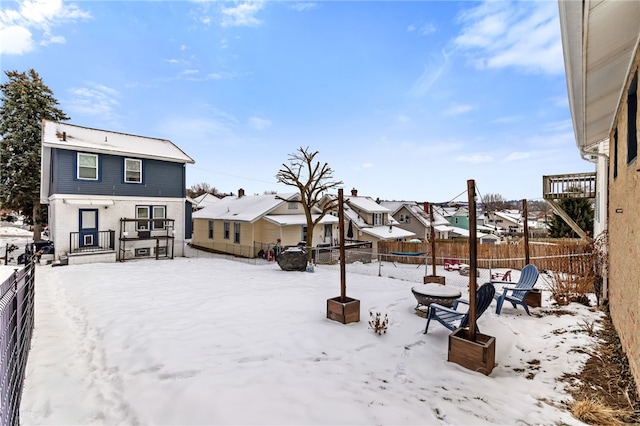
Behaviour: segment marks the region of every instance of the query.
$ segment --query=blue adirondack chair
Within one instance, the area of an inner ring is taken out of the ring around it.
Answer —
[[[539,276],[539,272],[535,265],[529,264],[522,269],[520,277],[517,283],[500,281],[491,281],[491,284],[498,284],[515,285],[515,287],[504,287],[501,294],[498,293],[493,296],[497,303],[496,312],[499,316],[504,302],[507,301],[511,303],[515,309],[518,305],[522,305],[528,315],[530,315],[527,304],[524,300],[526,296],[533,288]]]
[[[458,299],[454,302],[453,308],[448,308],[433,302],[430,306],[424,335],[427,333],[431,319],[435,319],[447,328],[453,331],[459,327],[469,327],[469,316],[468,312],[461,312],[456,310],[458,303],[469,304],[468,300]],[[491,283],[485,283],[476,291],[476,321],[491,303],[496,290]],[[476,331],[479,331],[479,329],[476,322]]]

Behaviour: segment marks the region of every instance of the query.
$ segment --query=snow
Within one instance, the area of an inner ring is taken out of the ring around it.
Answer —
[[[461,293],[459,289],[454,287],[438,284],[431,283],[412,287],[412,291],[426,296],[439,297],[460,297]]]
[[[585,350],[595,343],[581,324],[597,319],[601,313],[575,303],[562,309],[570,314],[553,315],[548,292],[544,291],[544,308],[534,308],[532,317],[508,305],[497,317],[494,303],[477,322],[483,333],[496,337],[496,366],[489,377],[446,361],[449,330],[434,322],[425,336],[425,319],[415,315],[416,301],[410,289],[419,283],[401,277],[402,270],[416,274],[415,265],[387,265],[399,279],[378,276],[379,264],[347,264],[347,295],[361,301],[361,322],[344,325],[326,318],[326,300],[340,295],[340,267],[317,265],[314,273],[282,271],[275,262],[229,260],[211,256],[55,267],[39,265],[36,271],[36,320],[21,404],[22,425],[59,424],[223,424],[300,425],[439,424],[472,425],[493,424],[581,424],[560,406],[570,398],[558,378],[566,372],[578,372],[586,360]],[[388,333],[378,336],[368,325],[369,313],[389,315]],[[440,269],[437,274],[454,274]]]

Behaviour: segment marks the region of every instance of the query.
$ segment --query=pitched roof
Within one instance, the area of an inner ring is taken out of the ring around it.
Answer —
[[[228,196],[223,198],[218,202],[207,206],[193,214],[193,218],[197,218],[217,220],[225,220],[241,222],[254,222],[272,211],[284,203],[297,198],[300,194],[295,193],[291,194],[266,194],[258,195]]]
[[[85,127],[64,123],[43,120],[42,127],[42,147],[56,148],[117,155],[125,155],[143,158],[156,159],[164,161],[193,164],[195,161],[169,140],[134,135]]]
[[[369,213],[390,213],[389,209],[375,202],[372,198],[368,197],[356,196],[345,196],[344,198],[347,204]]]

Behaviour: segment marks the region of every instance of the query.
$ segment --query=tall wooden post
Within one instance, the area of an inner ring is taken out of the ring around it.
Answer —
[[[436,277],[436,254],[435,250],[436,246],[435,237],[434,218],[433,205],[429,203],[430,225],[430,231],[431,249],[432,271],[432,275]]]
[[[475,180],[467,180],[468,201],[469,215],[469,250],[470,258],[469,263],[470,267],[469,282],[469,336],[471,341],[476,341],[476,325],[477,313],[476,309],[477,261],[477,226],[475,192]]]
[[[341,292],[340,297],[342,303],[346,302],[346,272],[345,249],[344,213],[343,198],[343,190],[341,187],[338,191],[338,201],[339,235],[340,243],[339,247],[340,259],[340,278]]]
[[[529,237],[528,220],[527,199],[522,199],[523,209],[524,232],[525,261],[525,265],[530,264],[530,256]]]

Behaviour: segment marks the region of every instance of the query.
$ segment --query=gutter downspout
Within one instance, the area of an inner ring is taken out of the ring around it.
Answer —
[[[595,145],[597,150],[592,152],[587,152],[583,147],[579,146],[579,151],[582,159],[592,163],[597,164],[597,160],[590,158],[595,155],[604,159],[607,166],[609,161],[609,154],[599,152],[600,145],[609,141],[609,137],[598,141]],[[603,268],[602,285],[602,293],[604,301],[608,301],[608,267]],[[607,191],[606,198],[606,205],[604,219],[604,228],[603,232],[608,229],[608,204],[609,200],[608,193],[608,183],[606,186]],[[604,254],[608,264],[608,240],[604,247],[606,251]],[[589,149],[593,149],[593,144]],[[598,175],[596,172],[596,179]],[[607,180],[608,182],[608,175]]]

